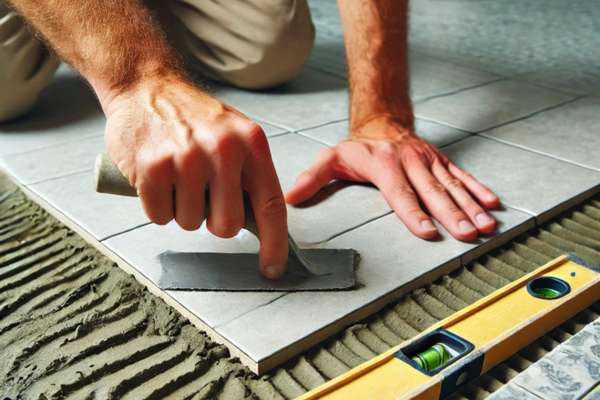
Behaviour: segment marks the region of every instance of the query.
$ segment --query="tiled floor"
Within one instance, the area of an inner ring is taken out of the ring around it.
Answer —
[[[425,280],[429,280],[512,238],[581,196],[598,190],[600,167],[597,156],[600,145],[600,96],[600,77],[592,72],[588,53],[573,55],[569,34],[547,41],[557,15],[574,25],[572,16],[555,0],[542,7],[532,0],[511,2],[515,9],[503,2],[479,2],[422,0],[413,4],[411,64],[413,70],[411,83],[419,133],[500,194],[505,208],[494,213],[500,222],[498,234],[474,243],[460,243],[444,232],[441,240],[433,242],[418,240],[400,223],[375,188],[365,185],[332,185],[309,206],[289,209],[289,230],[298,241],[313,246],[355,248],[362,255],[358,275],[361,287],[349,292],[299,293],[262,293],[170,292],[166,293],[208,328],[228,341],[256,371],[270,368],[385,304]],[[92,170],[95,155],[102,150],[104,120],[93,94],[68,68],[62,68],[30,117],[0,127],[0,165],[47,204],[124,260],[153,284],[159,280],[160,266],[155,256],[164,251],[257,251],[257,239],[245,232],[230,240],[217,239],[204,230],[190,233],[180,230],[174,223],[161,227],[149,224],[135,199],[94,194]],[[299,173],[310,165],[321,150],[344,139],[348,129],[347,86],[341,33],[334,0],[311,1],[317,32],[316,48],[307,68],[292,82],[270,92],[246,92],[214,84],[215,94],[263,123],[283,188],[289,188]],[[515,40],[514,30],[527,33],[531,24],[546,34],[532,32],[527,43],[510,42],[507,49],[498,31]],[[591,12],[586,1],[576,0],[571,11],[579,16]],[[512,22],[509,29],[503,24],[486,24],[487,19],[500,16]],[[448,33],[438,31],[443,12],[449,13],[444,22]],[[558,63],[570,55],[570,64]],[[594,23],[588,17],[583,25]]]

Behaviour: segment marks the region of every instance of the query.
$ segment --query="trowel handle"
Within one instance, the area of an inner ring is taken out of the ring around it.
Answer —
[[[120,171],[115,163],[111,159],[107,153],[102,153],[97,156],[95,166],[95,177],[96,191],[100,193],[104,193],[125,196],[137,197],[137,190],[130,184],[128,180]],[[258,231],[250,203],[248,198],[244,195],[245,219],[245,228],[250,231],[258,237]],[[206,200],[206,216],[209,212],[209,201],[207,195]]]

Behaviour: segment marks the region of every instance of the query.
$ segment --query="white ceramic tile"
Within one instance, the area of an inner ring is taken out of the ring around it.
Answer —
[[[576,100],[559,107],[537,114],[529,118],[515,122],[487,132],[484,135],[506,142],[527,148],[593,168],[600,170],[600,160],[597,153],[600,148],[600,98],[590,97]]]
[[[264,131],[266,136],[269,137],[275,136],[286,132],[286,130],[268,123],[258,120],[255,121],[262,127]]]
[[[16,154],[3,157],[5,168],[23,184],[29,184],[63,176],[69,174],[94,169],[94,162],[97,154],[104,151],[104,141],[103,136],[97,136],[73,141],[23,153]]]
[[[348,106],[347,97],[347,85],[344,80],[306,67],[294,80],[275,89],[254,92],[241,90],[224,86],[216,86],[212,92],[218,97],[251,117],[275,124],[279,126],[295,130],[314,126],[346,118]]]
[[[458,258],[465,252],[471,250],[475,245],[454,240],[445,232],[439,241],[427,241],[415,238],[394,215],[389,215],[335,238],[321,246],[329,248],[354,248],[360,255],[360,262],[357,272],[358,281],[362,285],[356,290],[339,292],[291,293],[216,329],[255,360],[262,360],[267,363],[280,352],[298,353],[315,342],[324,329],[342,328],[360,317],[364,317],[362,310],[368,307],[380,308],[386,303],[406,292],[460,266]],[[532,218],[527,215],[513,210],[494,214],[501,221],[500,231],[505,232]],[[289,323],[292,314],[294,323]],[[373,305],[380,300],[379,306]]]
[[[100,136],[104,134],[105,119],[98,103],[91,89],[73,72],[65,66],[61,66],[52,82],[42,92],[38,101],[32,111],[27,115],[9,123],[0,124],[0,156],[5,155],[19,153],[93,136]]]
[[[463,66],[446,61],[443,61],[430,56],[416,53],[411,53],[409,58],[410,62],[411,97],[415,101],[426,98],[452,92],[458,90],[476,86],[498,79],[498,75]]]
[[[527,211],[536,216],[546,212],[566,201],[600,184],[600,172],[591,170],[489,139],[480,137],[471,137],[444,148],[445,153],[458,165],[474,175],[479,180],[495,191],[504,204]]]
[[[290,233],[299,243],[312,243],[324,241],[337,234],[389,212],[390,208],[377,189],[371,186],[337,182],[316,195],[314,199],[298,207],[288,206],[288,222]],[[297,134],[289,134],[269,139],[273,160],[284,192],[291,188],[299,174],[312,165],[320,151],[327,147]]]
[[[95,193],[93,170],[75,174],[34,184],[28,187],[51,205],[72,220],[99,240],[149,222],[144,214],[137,198],[126,197]]]
[[[471,132],[478,132],[510,122],[572,99],[572,97],[563,93],[513,80],[503,80],[450,95],[433,98],[416,104],[415,111],[417,116],[442,123]]]
[[[483,236],[479,238],[473,243],[469,243],[470,249],[463,253],[461,257],[461,263],[465,265],[496,248],[498,248],[515,238],[530,230],[534,229],[536,225],[535,220],[531,215],[521,211],[515,210],[507,207],[503,207],[498,210],[491,210],[490,212],[497,221],[497,230],[496,234]]]
[[[199,231],[189,232],[182,230],[173,222],[165,226],[149,225],[113,237],[103,242],[108,247],[151,281],[157,284],[161,273],[161,268],[158,256],[165,251],[184,252],[258,252],[258,243],[255,237],[244,230],[237,237],[230,239],[221,239],[209,233],[204,226]],[[231,320],[238,316],[270,301],[282,294],[275,292],[202,292],[168,291],[166,292],[211,327]]]
[[[469,133],[450,127],[436,123],[420,119],[416,119],[415,124],[415,128],[418,135],[436,146],[441,147],[469,136]],[[298,132],[303,135],[332,146],[344,140],[348,137],[348,121],[341,121]]]
[[[571,65],[558,67],[552,67],[548,66],[536,71],[517,76],[515,79],[531,82],[575,94],[584,95],[589,94],[596,95],[600,94],[600,69],[598,65],[584,64]],[[600,60],[596,60],[599,64]]]

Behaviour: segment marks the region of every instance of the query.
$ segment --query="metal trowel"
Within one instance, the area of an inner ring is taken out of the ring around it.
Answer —
[[[160,263],[162,268],[159,283],[160,289],[212,291],[299,291],[344,290],[356,287],[355,266],[358,256],[353,249],[300,249],[292,237],[288,235],[289,249],[288,272],[280,279],[275,281],[264,278],[259,272],[258,261],[258,254],[250,253],[216,253],[212,252],[184,253],[167,251],[159,255]],[[96,160],[95,173],[97,192],[128,196],[137,196],[137,192],[129,183],[106,153],[98,155]],[[258,236],[252,210],[246,196],[244,196],[246,221],[245,229]]]

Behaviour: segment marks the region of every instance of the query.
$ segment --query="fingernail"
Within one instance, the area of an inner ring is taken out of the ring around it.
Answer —
[[[279,279],[283,273],[285,266],[281,265],[272,265],[265,267],[264,274],[268,279]]]
[[[476,220],[478,224],[483,225],[489,225],[489,224],[494,222],[494,220],[486,213],[481,213],[476,216]]]
[[[436,230],[436,228],[432,222],[433,221],[428,220],[425,220],[421,221],[421,226],[423,230],[430,231]]]
[[[475,227],[469,222],[465,220],[463,220],[458,223],[458,227],[461,232],[466,233],[475,230]]]

